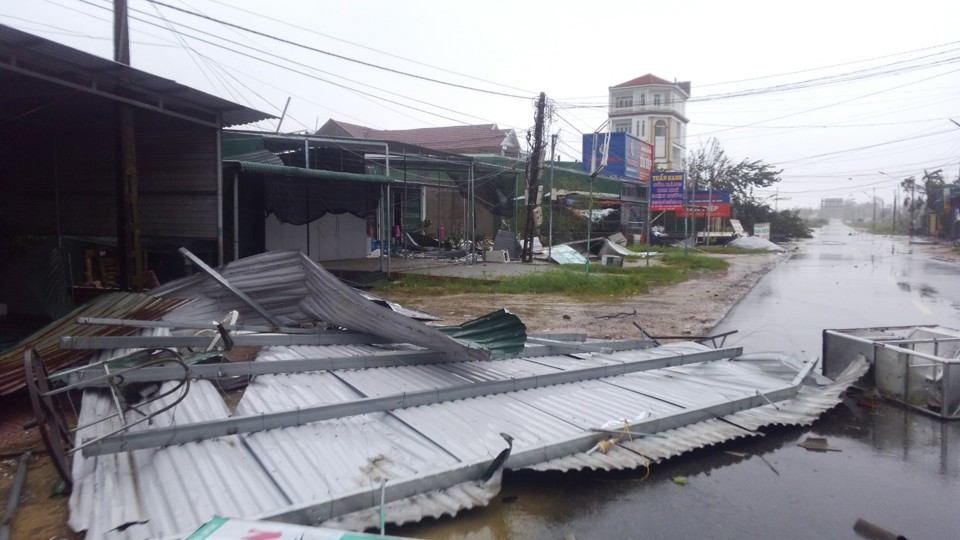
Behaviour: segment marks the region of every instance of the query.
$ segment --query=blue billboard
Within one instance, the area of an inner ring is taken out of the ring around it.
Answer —
[[[583,152],[582,170],[590,175],[602,162],[604,144],[608,144],[608,154],[607,165],[601,172],[602,174],[619,176],[634,180],[647,180],[653,167],[653,146],[624,132],[615,133],[594,133],[584,134],[582,146]]]
[[[653,211],[683,211],[684,199],[684,195],[685,173],[680,171],[662,171],[651,174],[650,191],[650,209]]]

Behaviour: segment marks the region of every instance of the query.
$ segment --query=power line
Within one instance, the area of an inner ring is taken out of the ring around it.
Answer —
[[[208,0],[214,3],[223,6],[297,29],[364,49],[408,62],[451,74],[486,83],[498,86],[532,94],[537,93],[531,90],[516,87],[494,81],[492,81],[423,62],[386,51],[378,49],[345,39],[318,31],[314,29],[298,25],[249,10],[247,10],[219,0]]]
[[[949,133],[955,131],[951,129],[921,135],[917,135],[905,138],[897,139],[869,145],[809,156],[792,160],[780,161],[776,164],[780,165],[822,157],[829,156],[851,152],[855,152],[878,147],[917,139]]]
[[[308,65],[288,59],[277,54],[266,52],[267,56],[279,59],[301,67],[366,87],[391,95],[449,112],[487,122],[489,120],[466,113],[462,111],[449,108],[430,102],[422,100],[365,83]],[[178,22],[172,22],[172,24],[219,39],[226,42],[259,52],[263,52],[260,48],[248,45]],[[171,32],[178,32],[185,36],[234,53],[243,54],[231,48],[178,31],[170,29]],[[467,124],[461,120],[453,119],[445,116],[435,115],[454,122]],[[149,25],[154,23],[138,18],[134,18]],[[365,94],[376,99],[384,99],[372,94]],[[403,106],[407,106],[400,103],[387,100],[388,102]],[[411,106],[410,108],[419,112],[426,112]],[[324,79],[317,79],[323,82],[331,82]],[[137,10],[133,10],[139,13],[150,14]],[[341,86],[349,90],[354,90],[345,86]],[[408,117],[418,121],[423,121],[412,117]],[[85,2],[88,0],[79,0]]]
[[[429,82],[477,92],[505,97],[525,99],[529,99],[529,96],[506,93],[469,86],[415,74],[360,60],[274,36],[254,29],[231,23],[195,12],[167,4],[158,0],[147,0],[148,2],[156,4],[190,15],[208,20],[226,26],[234,28],[283,43],[314,52],[373,68]]]
[[[451,121],[460,124],[467,124],[461,120],[446,116],[392,100],[333,81],[280,64],[206,39],[177,30],[172,31],[181,35],[233,53],[248,58],[259,61],[278,68],[339,87],[354,93],[372,98]],[[297,62],[280,57],[276,55],[270,55],[298,66],[330,75],[401,97],[442,109],[446,108],[440,106],[421,101],[355,81]],[[160,25],[138,17],[131,17],[133,19],[152,26],[164,28]],[[224,41],[246,48],[254,48],[222,37],[215,36]],[[210,33],[178,23],[173,23],[210,36]],[[101,9],[109,9],[91,3],[87,0],[79,0],[82,2]],[[450,109],[446,109],[467,116],[471,115]]]
[[[700,103],[778,93],[853,82],[922,70],[960,62],[960,56],[956,56],[915,65],[900,65],[907,63],[958,52],[960,48],[933,54],[855,71],[777,85],[749,89],[733,92],[713,94],[685,99],[666,99],[660,102],[664,106],[679,103]],[[609,108],[610,103],[586,104],[567,103],[561,107],[566,108],[603,109]]]
[[[839,128],[857,128],[902,125],[939,122],[947,119],[947,117],[934,118],[919,120],[892,122],[886,122],[862,124],[825,124],[797,125],[751,126],[757,129],[816,129]],[[735,128],[740,128],[745,126],[730,124],[717,124],[697,122],[690,123],[700,126]]]

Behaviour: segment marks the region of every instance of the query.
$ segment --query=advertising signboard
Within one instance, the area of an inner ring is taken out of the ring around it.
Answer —
[[[730,217],[731,213],[731,205],[730,192],[725,190],[716,190],[712,191],[696,191],[688,202],[687,209],[694,208],[689,214],[698,217]],[[678,217],[686,217],[688,212],[682,208],[677,214]]]
[[[683,212],[685,172],[679,171],[663,171],[652,173],[650,185],[650,209],[653,211],[668,211]]]
[[[594,168],[601,164],[605,144],[608,144],[607,166],[601,171],[602,174],[619,176],[632,180],[644,181],[648,178],[653,166],[653,148],[651,144],[623,132],[615,133],[594,133],[584,134],[582,146],[583,152],[582,171],[592,173]]]
[[[737,236],[745,236],[745,230],[742,225],[739,219],[730,219],[730,222]]]
[[[754,224],[754,236],[763,239],[770,240],[770,223],[768,222],[766,223],[758,223]]]

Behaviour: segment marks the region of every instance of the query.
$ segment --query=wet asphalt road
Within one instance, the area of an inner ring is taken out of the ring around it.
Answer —
[[[508,474],[500,497],[489,507],[462,513],[455,518],[391,531],[415,537],[472,540],[574,538],[581,540],[607,538],[664,539],[700,538],[721,539],[860,539],[851,527],[861,517],[912,539],[960,539],[960,422],[946,423],[891,405],[881,404],[877,410],[862,409],[849,399],[807,429],[777,429],[761,437],[700,450],[655,466],[646,480],[641,473]],[[781,351],[818,357],[823,329],[925,324],[960,328],[960,264],[937,260],[911,246],[907,239],[857,234],[837,222],[819,230],[817,235],[761,281],[715,330],[739,329],[727,344],[743,345],[748,352]],[[838,452],[813,453],[796,445],[808,436],[825,437]],[[687,479],[684,486],[672,482],[675,476]]]
[[[801,249],[758,283],[744,299],[717,327],[715,331],[739,330],[727,343],[741,345],[754,352],[772,350],[819,357],[823,329],[934,324],[960,329],[960,264],[934,258],[915,245],[911,245],[908,238],[860,234],[836,221],[817,231],[815,238],[803,242]]]

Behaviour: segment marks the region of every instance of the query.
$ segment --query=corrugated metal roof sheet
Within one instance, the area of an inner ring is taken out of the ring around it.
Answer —
[[[93,317],[127,319],[157,320],[166,313],[188,302],[184,299],[171,297],[161,298],[146,294],[117,292],[103,295],[94,299],[28,337],[15,347],[0,356],[0,396],[10,393],[25,387],[25,377],[23,365],[24,353],[27,347],[36,348],[48,370],[52,371],[89,357],[92,351],[60,350],[60,337],[65,336],[113,336],[130,335],[138,332],[137,328],[77,324],[78,317]]]
[[[298,250],[289,250],[264,253],[229,263],[218,270],[224,278],[288,326],[320,321],[383,338],[385,343],[409,343],[448,354],[450,360],[479,359],[489,358],[486,351],[468,348],[437,330],[365,299]],[[196,298],[190,304],[169,314],[169,320],[200,321],[221,320],[226,312],[237,310],[245,324],[266,325],[270,324],[262,315],[222,287],[206,274],[198,274],[170,282],[152,291],[154,295]]]
[[[716,351],[696,343],[674,343],[660,347],[619,350],[610,345],[597,352],[532,356],[549,350],[544,345],[528,346],[530,356],[497,361],[470,359],[459,345],[436,331],[363,299],[297,252],[276,252],[238,261],[221,269],[223,277],[288,324],[318,320],[380,336],[400,349],[417,345],[446,353],[451,362],[265,375],[257,376],[246,389],[233,417],[246,421],[285,411],[295,420],[301,410],[325,405],[364,406],[377,397],[396,405],[341,412],[327,420],[153,449],[135,450],[97,457],[75,456],[70,526],[88,531],[88,538],[134,539],[171,537],[191,531],[215,514],[258,519],[337,519],[337,526],[362,527],[375,524],[380,481],[387,480],[389,521],[401,522],[446,514],[486,502],[496,493],[499,479],[475,480],[507,444],[501,434],[512,436],[512,452],[505,467],[558,470],[631,468],[727,440],[754,435],[765,425],[805,424],[839,401],[840,392],[866,370],[866,362],[853,365],[836,382],[822,386],[795,386],[812,365],[775,356],[697,361],[736,352]],[[263,324],[263,317],[206,276],[192,276],[156,292],[197,299],[169,314],[170,320],[202,322],[221,319],[226,310],[239,309],[244,324]],[[185,401],[153,420],[155,429],[225,419],[229,414],[212,383],[194,382]],[[259,352],[258,363],[303,358],[365,357],[384,349],[373,343],[351,345],[266,347]],[[587,451],[591,445],[616,435],[596,430],[644,429],[659,430],[658,437],[624,438],[607,453]],[[104,393],[85,391],[80,423],[104,416],[112,405]],[[451,397],[420,406],[405,406],[403,396],[421,393],[438,395],[452,389]],[[86,428],[78,436],[81,441],[117,428],[116,419]],[[175,395],[144,407],[155,412]],[[479,385],[486,390],[476,395],[463,391]],[[150,430],[142,423],[131,430]]]
[[[328,500],[350,490],[363,489],[378,493],[380,478],[397,480],[480,459],[493,459],[505,446],[499,432],[513,435],[515,451],[529,450],[626,418],[654,417],[715,401],[718,396],[739,397],[783,385],[796,370],[781,370],[778,362],[718,361],[447,402],[434,405],[367,414],[155,450],[140,451],[95,459],[96,468],[75,465],[79,489],[75,491],[77,517],[70,522],[102,533],[139,519],[147,524],[128,527],[118,539],[169,535],[202,523],[203,512],[217,510],[223,515],[266,517],[293,505]],[[237,416],[251,416],[315,405],[349,402],[360,398],[462,384],[466,381],[503,380],[580,367],[707,350],[696,343],[680,343],[652,349],[582,355],[578,360],[565,356],[259,376],[247,389],[236,410]],[[805,391],[791,406],[765,407],[662,432],[658,436],[625,441],[606,453],[578,453],[530,467],[538,470],[615,469],[632,468],[726,440],[754,435],[761,425],[810,421],[837,402],[840,387],[860,375],[853,374],[833,386]],[[426,494],[388,505],[388,520],[400,522],[447,514],[489,501],[496,489],[467,481],[441,493]],[[222,408],[203,401],[216,393],[209,383],[194,383],[201,396],[179,405],[162,423],[185,423],[225,414]],[[263,350],[258,361],[368,353],[379,349],[369,346],[275,347]],[[341,527],[358,527],[375,522],[376,513],[360,512],[331,522]],[[263,495],[252,502],[239,495],[250,489]],[[100,501],[83,508],[81,499]],[[160,470],[174,476],[164,480]]]
[[[249,161],[225,160],[224,164],[240,172],[273,176],[308,178],[314,178],[326,180],[336,180],[387,183],[403,183],[403,181],[382,175],[368,174],[362,174],[287,166],[263,162]]]
[[[515,151],[516,140],[513,130],[499,128],[494,124],[451,126],[397,130],[380,130],[338,121],[332,121],[346,133],[353,138],[384,140],[416,145],[438,150],[453,152],[480,153],[489,152],[491,148],[498,150],[504,145],[509,146],[508,150]]]
[[[75,87],[95,89],[100,92],[147,104],[154,110],[168,110],[201,118],[205,115],[221,115],[223,126],[242,125],[276,117],[180,84],[172,80],[161,77],[48,40],[4,25],[0,25],[0,66],[9,65],[18,69],[26,69]]]

